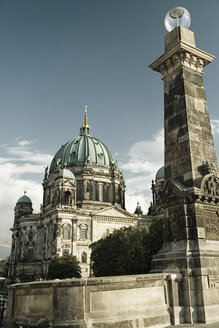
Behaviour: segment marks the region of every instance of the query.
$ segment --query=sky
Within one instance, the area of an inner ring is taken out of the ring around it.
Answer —
[[[218,40],[219,22],[218,16],[219,8],[219,0],[152,0],[0,0],[0,173],[0,258],[4,258],[10,252],[11,236],[10,229],[13,225],[15,204],[25,189],[32,200],[36,214],[42,202],[42,183],[44,170],[63,143],[79,135],[79,129],[82,123],[84,106],[88,105],[88,119],[92,129],[92,135],[105,143],[115,155],[124,174],[126,185],[126,209],[133,213],[138,200],[146,214],[151,198],[151,181],[163,163],[163,86],[160,74],[147,67],[164,52],[164,37],[167,33],[163,23],[166,12],[175,6],[183,6],[191,13],[191,29],[195,34],[197,47],[219,57],[219,44]],[[216,57],[214,62],[205,68],[204,80],[217,154],[219,150],[219,120],[218,105],[219,83],[219,62]]]

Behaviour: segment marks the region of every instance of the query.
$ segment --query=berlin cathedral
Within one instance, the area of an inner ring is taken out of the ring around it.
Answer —
[[[160,196],[164,180],[164,168],[159,169],[154,183],[152,180],[152,201],[147,215],[143,214],[140,206],[138,203],[134,215],[125,210],[125,184],[123,176],[111,151],[102,141],[91,136],[91,128],[88,123],[87,112],[87,107],[85,107],[84,121],[80,129],[80,135],[72,139],[61,147],[55,155],[51,163],[50,168],[46,167],[43,183],[43,202],[40,213],[33,214],[32,201],[26,194],[19,198],[15,207],[14,225],[12,229],[12,247],[8,272],[9,278],[12,282],[38,280],[46,277],[50,261],[56,257],[71,254],[77,257],[80,262],[82,277],[90,277],[90,250],[89,245],[117,229],[126,226],[149,225],[154,216],[162,214],[162,205]]]

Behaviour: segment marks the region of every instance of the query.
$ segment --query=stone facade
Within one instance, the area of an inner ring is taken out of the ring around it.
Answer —
[[[80,131],[80,136],[72,140],[60,149],[55,156],[50,166],[50,172],[46,167],[43,183],[43,203],[40,213],[34,214],[30,198],[25,195],[18,200],[15,209],[15,218],[12,230],[12,248],[9,266],[9,278],[12,282],[19,281],[30,281],[46,277],[48,270],[48,265],[53,258],[68,254],[75,255],[79,260],[83,277],[90,276],[90,250],[89,245],[117,229],[126,226],[137,226],[138,216],[125,211],[125,185],[123,177],[113,156],[109,149],[99,140],[90,136],[90,127],[87,122],[87,113],[85,113],[85,119]]]
[[[171,277],[163,274],[155,274],[151,275],[126,276],[116,277],[94,278],[85,279],[39,282],[28,283],[9,286],[8,319],[7,324],[5,321],[5,327],[22,327],[26,328],[31,327],[56,327],[89,328],[139,328],[152,327],[156,328],[168,326],[174,319],[170,313],[173,313],[173,304],[168,301],[174,299],[172,292]]]
[[[165,178],[163,195],[164,217],[164,245],[153,261],[153,272],[175,272],[181,276],[178,280],[179,293],[178,313],[184,322],[206,322],[218,319],[219,307],[219,290],[218,286],[219,276],[219,237],[218,233],[219,223],[219,218],[218,168],[203,82],[202,71],[204,66],[210,63],[214,57],[195,47],[194,33],[180,26],[170,32],[165,38],[165,54],[156,60],[150,67],[162,74],[164,85],[165,137]]]

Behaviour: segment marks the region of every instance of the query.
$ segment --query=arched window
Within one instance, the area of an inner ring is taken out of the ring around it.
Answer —
[[[64,205],[71,205],[72,202],[71,195],[70,191],[66,191],[64,195]]]
[[[82,252],[81,259],[82,264],[83,263],[87,263],[87,253],[86,252]]]
[[[63,239],[69,240],[70,238],[70,226],[68,225],[64,225],[63,228]]]
[[[83,240],[87,239],[87,236],[88,228],[86,224],[82,224],[80,227],[80,239]]]

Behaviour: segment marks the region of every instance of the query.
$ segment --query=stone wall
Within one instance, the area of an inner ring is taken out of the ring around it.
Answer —
[[[82,279],[59,280],[27,283],[13,285],[9,286],[8,317],[8,326],[21,327],[48,327],[95,328],[126,328],[165,327],[171,323],[171,315],[172,311],[169,305],[169,301],[172,297],[169,294],[169,284],[164,274],[150,274],[144,275]]]

